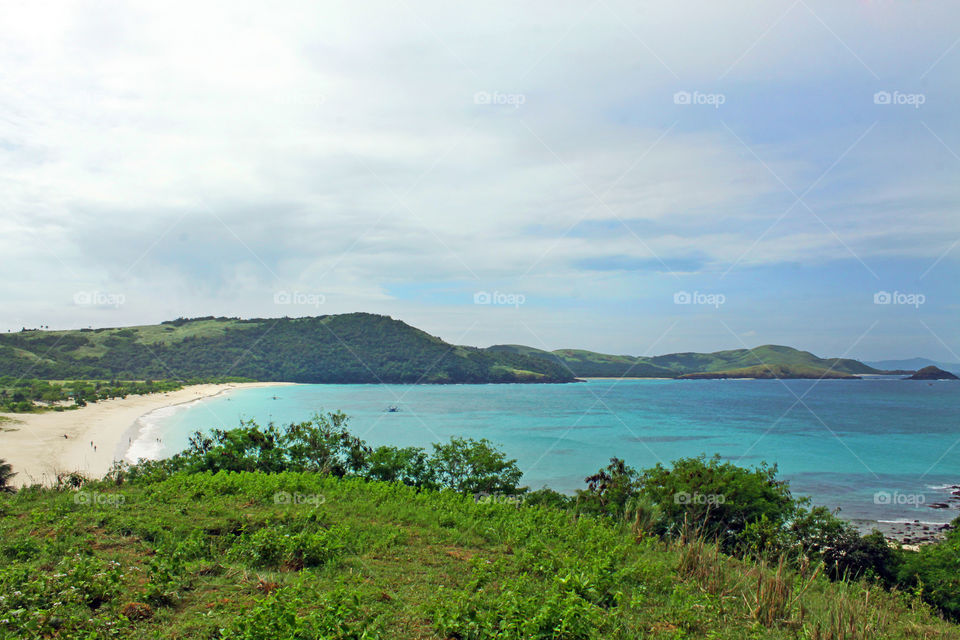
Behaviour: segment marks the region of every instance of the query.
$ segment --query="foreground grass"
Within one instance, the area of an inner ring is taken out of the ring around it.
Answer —
[[[144,485],[88,484],[79,491],[27,490],[0,498],[0,638],[625,638],[960,638],[960,628],[938,619],[915,598],[858,583],[829,583],[813,566],[797,572],[730,559],[701,541],[666,543],[634,534],[628,525],[574,516],[559,510],[513,504],[479,503],[451,492],[421,492],[403,486],[295,473],[270,474],[186,474]]]

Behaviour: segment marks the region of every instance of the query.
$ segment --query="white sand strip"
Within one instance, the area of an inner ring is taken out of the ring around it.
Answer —
[[[126,448],[128,432],[140,417],[154,410],[214,396],[233,389],[284,385],[289,383],[258,382],[192,385],[173,392],[131,396],[92,403],[80,409],[32,414],[0,414],[11,421],[0,421],[0,459],[5,459],[17,474],[11,482],[16,486],[35,484],[52,484],[59,473],[79,472],[89,477],[102,477]]]

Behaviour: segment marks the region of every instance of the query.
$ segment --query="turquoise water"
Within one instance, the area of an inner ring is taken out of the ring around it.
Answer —
[[[155,412],[141,419],[141,435],[128,453],[128,458],[164,456],[184,448],[192,431],[237,425],[241,418],[281,423],[306,420],[315,412],[341,410],[350,416],[350,430],[372,445],[423,446],[455,436],[491,439],[519,462],[526,484],[535,489],[545,485],[566,493],[583,486],[583,479],[617,455],[638,469],[685,456],[714,453],[743,465],[774,462],[797,494],[810,495],[816,503],[839,508],[847,519],[950,521],[958,512],[930,508],[928,504],[949,498],[948,486],[960,483],[960,383],[904,381],[890,377],[849,381],[775,380],[598,380],[566,385],[303,385],[235,390],[217,397]],[[398,412],[385,412],[395,404]]]

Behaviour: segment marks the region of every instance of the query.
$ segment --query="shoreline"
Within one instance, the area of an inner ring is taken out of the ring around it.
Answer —
[[[895,542],[900,544],[904,549],[916,551],[922,546],[937,543],[943,540],[947,532],[954,528],[948,523],[938,523],[904,519],[895,521],[869,520],[856,519],[849,522],[864,535],[868,534],[875,530],[880,531],[888,542]]]
[[[0,413],[0,452],[17,474],[10,482],[15,487],[37,484],[54,485],[58,474],[77,472],[91,478],[99,478],[105,475],[116,460],[122,460],[130,439],[137,435],[139,418],[159,409],[176,406],[214,397],[236,389],[291,385],[283,382],[255,382],[188,385],[176,391],[105,400],[70,411],[18,414]]]

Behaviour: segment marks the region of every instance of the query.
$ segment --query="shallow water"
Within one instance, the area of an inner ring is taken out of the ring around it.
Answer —
[[[796,493],[811,496],[816,503],[838,508],[847,519],[951,521],[958,511],[936,510],[927,505],[947,500],[951,486],[960,482],[960,383],[944,381],[931,384],[883,377],[858,380],[700,380],[598,380],[566,385],[306,385],[244,389],[174,408],[165,408],[140,419],[141,434],[127,454],[128,458],[165,456],[184,448],[192,431],[236,426],[241,418],[282,423],[306,420],[315,412],[342,410],[350,416],[350,430],[372,445],[423,446],[455,436],[491,439],[518,461],[526,484],[536,489],[544,485],[567,492],[583,486],[583,479],[617,455],[639,469],[685,456],[714,453],[743,465],[775,462]]]

